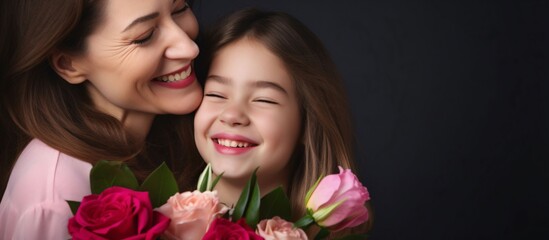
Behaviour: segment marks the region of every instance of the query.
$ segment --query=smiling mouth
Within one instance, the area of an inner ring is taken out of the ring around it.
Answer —
[[[244,148],[257,146],[257,144],[255,144],[247,142],[238,141],[227,139],[214,138],[213,141],[218,144],[225,147],[240,148]]]
[[[182,69],[176,72],[158,77],[153,80],[164,82],[173,82],[185,79],[191,75],[192,70],[191,66],[190,66],[185,69]]]

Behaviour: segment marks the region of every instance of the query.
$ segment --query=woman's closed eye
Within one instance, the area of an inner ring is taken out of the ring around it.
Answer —
[[[190,8],[189,4],[185,1],[180,1],[185,3],[180,4],[182,5],[177,7],[176,7],[172,13],[172,15],[176,15],[184,12]]]
[[[146,43],[150,41],[152,38],[155,32],[156,28],[153,28],[146,36],[132,41],[131,43],[134,44],[141,45]]]

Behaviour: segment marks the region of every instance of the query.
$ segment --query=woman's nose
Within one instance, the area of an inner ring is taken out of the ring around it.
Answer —
[[[190,59],[190,60],[194,59],[198,56],[199,50],[198,46],[188,34],[176,24],[174,22],[168,30],[169,32],[169,45],[165,52],[165,57],[169,59]]]
[[[226,124],[233,127],[240,126],[246,126],[250,124],[250,120],[244,108],[240,106],[236,105],[232,104],[234,105],[228,105],[223,111],[219,117],[219,120],[224,124]]]

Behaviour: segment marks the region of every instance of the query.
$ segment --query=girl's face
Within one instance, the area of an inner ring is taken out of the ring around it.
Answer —
[[[215,55],[206,81],[203,101],[195,117],[195,142],[204,159],[212,164],[214,173],[219,174],[224,171],[223,179],[230,179],[245,182],[256,167],[260,167],[258,171],[259,182],[278,184],[283,183],[288,176],[288,163],[300,136],[300,112],[294,84],[282,61],[257,41],[244,38],[224,47]]]
[[[199,51],[193,40],[198,35],[198,26],[196,18],[184,0],[110,0],[105,3],[104,15],[97,29],[88,37],[86,53],[81,56],[77,56],[73,64],[84,72],[87,82],[87,87],[96,106],[101,110],[119,118],[129,111],[145,114],[184,114],[194,111],[200,103],[202,92],[201,85],[197,83],[192,64]]]

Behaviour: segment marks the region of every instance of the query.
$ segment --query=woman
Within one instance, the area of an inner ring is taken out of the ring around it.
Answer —
[[[202,90],[195,76],[192,63],[199,50],[193,39],[198,35],[198,24],[186,0],[113,0],[99,1],[89,0],[73,1],[51,0],[10,0],[2,2],[4,14],[1,31],[8,34],[1,50],[2,62],[9,64],[2,68],[1,88],[3,121],[1,133],[3,139],[10,139],[2,144],[2,176],[9,176],[7,187],[2,181],[2,187],[6,186],[0,206],[0,239],[68,239],[67,222],[71,214],[66,200],[78,201],[89,192],[89,171],[93,163],[102,159],[124,161],[144,177],[162,161],[167,161],[182,177],[181,182],[194,176],[185,172],[192,172],[194,165],[183,159],[180,146],[194,148],[189,130],[177,136],[170,134],[174,127],[170,117],[154,120],[158,114],[187,114],[195,110],[201,102]],[[190,129],[193,120],[188,115],[184,124]],[[170,150],[170,146],[179,146],[178,153]]]

